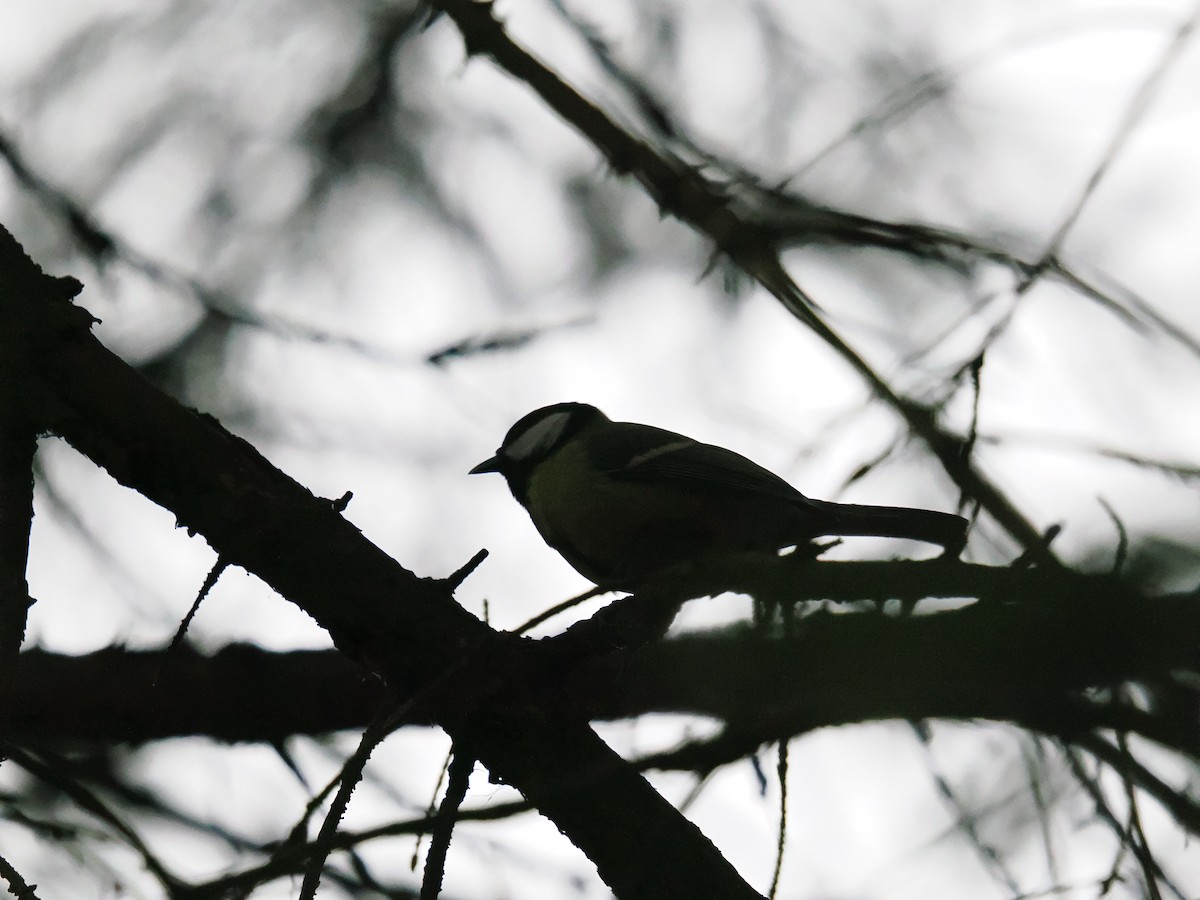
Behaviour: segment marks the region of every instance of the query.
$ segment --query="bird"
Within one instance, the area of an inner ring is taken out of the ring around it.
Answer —
[[[940,545],[946,555],[957,556],[965,544],[967,521],[958,515],[922,509],[852,504],[811,499],[778,476],[736,452],[649,425],[611,420],[593,405],[561,401],[525,414],[509,429],[495,455],[473,467],[469,474],[498,473],[505,478],[514,498],[526,509],[542,538],[584,577],[598,585],[634,582],[717,556],[755,551],[778,552],[792,546],[809,546],[817,537],[872,536],[909,539]]]

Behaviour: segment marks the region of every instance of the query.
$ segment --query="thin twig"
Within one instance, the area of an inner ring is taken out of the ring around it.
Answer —
[[[208,574],[191,606],[178,627],[170,643],[160,658],[159,665],[152,681],[153,686],[157,686],[168,660],[181,644],[186,633],[202,602],[217,582],[222,574],[229,565],[229,561],[219,556]]]
[[[1128,807],[1128,832],[1131,839],[1133,852],[1141,867],[1146,888],[1148,900],[1161,900],[1161,895],[1157,883],[1161,868],[1153,857],[1142,825],[1136,790],[1131,779],[1125,773],[1127,769],[1123,768],[1119,772],[1125,790]],[[1123,731],[1117,734],[1118,748],[1128,762],[1132,763],[1133,757],[1129,750],[1127,736]]]
[[[362,777],[363,770],[372,752],[393,729],[394,723],[415,704],[415,698],[397,708],[388,705],[384,706],[365,730],[354,753],[343,765],[337,777],[338,789],[313,844],[315,851],[309,858],[299,895],[299,900],[314,900],[328,854],[333,847],[337,830],[354,791]]]
[[[454,826],[457,820],[459,809],[467,791],[470,775],[476,761],[474,756],[457,745],[449,770],[446,793],[434,819],[430,847],[426,860],[419,900],[437,900],[441,889],[447,855]]]
[[[47,750],[36,755],[10,744],[0,747],[0,753],[40,780],[60,790],[82,809],[106,824],[120,835],[128,846],[140,856],[144,865],[158,881],[167,896],[173,896],[183,883],[165,868],[165,866],[149,848],[133,828],[127,824],[89,789],[65,772],[61,761],[51,757]]]
[[[1156,64],[1146,76],[1126,107],[1109,143],[1069,211],[1049,241],[1040,259],[1017,290],[1023,294],[1057,257],[1067,236],[1075,225],[1089,201],[1151,105],[1153,97],[1167,73],[1180,56],[1193,32],[1200,23],[1200,5],[1197,5],[1188,19],[1181,23]]]
[[[787,809],[788,791],[787,780],[789,756],[789,741],[781,740],[778,746],[778,758],[777,771],[780,788],[780,802],[779,823],[776,859],[770,887],[768,894],[768,900],[776,900],[777,893],[781,876],[786,842]]]
[[[967,809],[950,783],[938,768],[932,752],[928,731],[922,723],[910,723],[917,738],[924,751],[930,776],[933,780],[938,792],[954,813],[956,824],[992,876],[1000,879],[1010,894],[1019,895],[1022,891],[1016,878],[996,848],[985,842],[978,826],[978,816]]]

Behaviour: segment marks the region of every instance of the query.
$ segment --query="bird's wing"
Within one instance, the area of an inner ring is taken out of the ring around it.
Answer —
[[[815,505],[786,481],[737,453],[715,445],[705,444],[667,430],[631,423],[614,423],[619,428],[607,429],[605,435],[594,441],[592,448],[593,463],[612,478],[633,481],[668,481],[684,486],[719,488],[768,496],[797,505]]]

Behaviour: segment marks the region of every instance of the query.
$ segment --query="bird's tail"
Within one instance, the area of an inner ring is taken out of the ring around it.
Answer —
[[[965,544],[967,521],[960,516],[948,513],[914,508],[848,504],[814,500],[826,514],[821,523],[823,529],[818,536],[875,536],[917,540],[942,546],[948,554],[957,556]]]

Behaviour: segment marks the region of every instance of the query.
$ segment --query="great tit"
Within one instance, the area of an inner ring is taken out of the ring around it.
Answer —
[[[823,536],[876,536],[911,539],[937,544],[955,556],[965,543],[966,521],[957,515],[920,509],[838,503],[810,499],[777,476],[735,452],[652,426],[610,420],[597,408],[583,403],[567,402],[543,407],[525,415],[511,427],[495,455],[471,469],[470,474],[497,472],[504,476],[516,500],[525,507],[542,538],[584,576],[598,585],[627,583],[711,556],[749,551],[776,551]]]

